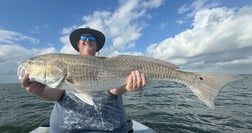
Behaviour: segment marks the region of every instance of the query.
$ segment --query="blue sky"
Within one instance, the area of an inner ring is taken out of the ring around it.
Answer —
[[[219,0],[178,0],[174,1],[166,0],[109,0],[105,1],[101,0],[76,0],[72,1],[62,0],[27,0],[23,1],[15,0],[1,0],[0,6],[0,83],[9,82],[17,82],[16,70],[21,61],[37,55],[56,52],[78,54],[71,46],[69,40],[69,34],[76,28],[88,26],[95,28],[103,32],[106,36],[106,41],[105,46],[99,53],[100,56],[115,56],[121,54],[141,55],[168,61],[178,65],[182,70],[191,71],[217,72],[226,73],[252,73],[252,26],[252,0],[233,1]]]

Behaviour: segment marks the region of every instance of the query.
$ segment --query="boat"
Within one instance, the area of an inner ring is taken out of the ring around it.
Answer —
[[[151,128],[141,123],[134,120],[127,121],[129,122],[127,123],[132,124],[133,132],[131,133],[158,133],[158,132]],[[31,133],[50,133],[50,129],[49,125],[40,125],[40,126],[30,132]]]

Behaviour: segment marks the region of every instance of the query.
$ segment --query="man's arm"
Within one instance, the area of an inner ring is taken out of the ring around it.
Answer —
[[[42,98],[49,101],[57,101],[63,96],[64,92],[64,90],[56,89],[47,88],[46,86],[38,82],[29,82],[29,74],[26,73],[25,76],[24,74],[21,80],[21,84],[22,88],[23,88],[29,92]]]
[[[126,92],[130,91],[130,92],[142,90],[146,83],[144,74],[139,72],[140,71],[132,71],[130,75],[129,74],[128,79],[125,85],[124,85],[119,88],[109,90],[110,92],[111,93],[115,95],[121,95],[125,93]]]

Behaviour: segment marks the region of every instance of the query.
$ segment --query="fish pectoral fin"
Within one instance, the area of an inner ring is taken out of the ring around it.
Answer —
[[[68,86],[68,90],[70,90],[74,92],[74,95],[86,103],[92,106],[94,106],[94,103],[91,95],[88,95],[90,94],[84,91],[82,91],[82,89],[76,86],[71,78],[67,78],[66,77],[65,82],[67,85]]]
[[[79,85],[75,85],[78,83],[75,83],[71,77],[66,77],[64,80],[67,86],[68,84],[69,88],[71,88],[76,91],[78,92],[80,92],[78,91],[82,89],[77,86]]]
[[[92,106],[94,106],[94,102],[93,101],[92,96],[89,95],[89,93],[74,93],[75,97],[76,96],[83,101],[88,104]]]
[[[48,82],[47,85],[48,86],[51,88],[55,88],[59,86],[64,79],[64,77],[59,78],[57,81],[52,82]],[[51,81],[52,81],[52,80],[51,79]]]
[[[64,85],[68,86],[64,88],[68,89],[66,90],[71,90],[78,93],[86,93],[89,91],[84,91],[86,90],[82,88],[86,87],[80,84],[81,83],[76,83],[75,81],[75,83],[70,79],[65,79],[65,81]]]

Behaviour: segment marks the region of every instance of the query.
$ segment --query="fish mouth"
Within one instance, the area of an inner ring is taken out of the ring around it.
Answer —
[[[17,74],[20,81],[21,80],[25,73],[26,72],[23,66],[21,65],[20,65],[17,70]]]

